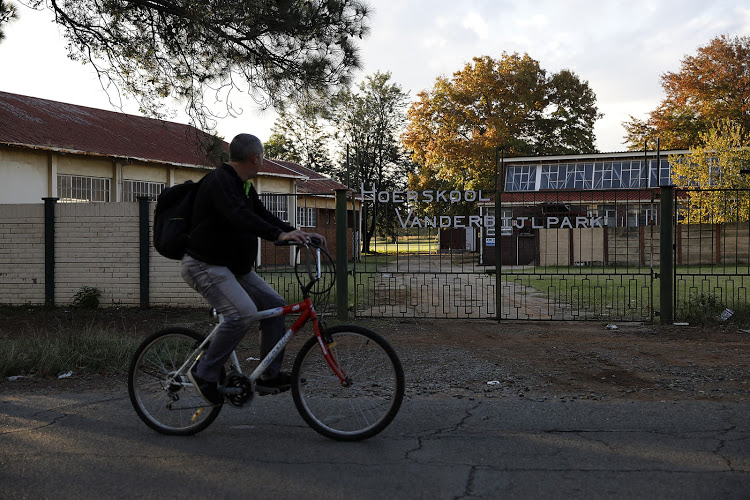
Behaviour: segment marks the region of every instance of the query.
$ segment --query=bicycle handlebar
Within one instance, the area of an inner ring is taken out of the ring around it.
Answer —
[[[318,238],[314,237],[309,237],[304,245],[299,243],[295,241],[287,240],[278,240],[274,242],[275,246],[311,246],[315,248],[322,248],[322,240]]]
[[[293,246],[298,247],[297,252],[300,252],[302,248],[308,248],[314,255],[313,259],[308,258],[301,262],[295,263],[295,273],[302,289],[303,295],[309,294],[313,287],[323,276],[322,259],[330,262],[331,258],[323,245],[323,240],[315,237],[308,237],[306,243],[302,244],[296,241],[290,240],[278,240],[273,243],[277,246]],[[309,280],[306,284],[303,282],[297,266],[301,264],[305,269],[301,272],[306,274]],[[327,287],[328,290],[333,285],[333,281]],[[335,280],[335,275],[333,275],[331,280]]]

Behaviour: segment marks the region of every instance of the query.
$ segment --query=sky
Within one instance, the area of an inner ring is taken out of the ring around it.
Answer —
[[[596,146],[602,152],[625,151],[623,122],[633,116],[642,120],[665,98],[660,78],[665,72],[679,72],[682,59],[721,34],[729,37],[750,35],[750,3],[721,0],[527,0],[371,0],[370,35],[359,44],[363,68],[353,75],[355,84],[378,71],[392,73],[391,81],[400,85],[413,101],[419,92],[432,89],[437,77],[449,77],[477,56],[502,57],[503,52],[527,54],[549,73],[570,69],[587,82],[596,95],[598,108],[605,116],[595,124]],[[64,40],[49,11],[37,12],[10,0],[18,6],[20,19],[6,27],[6,40],[0,43],[0,91],[20,94],[98,108],[114,110],[111,98],[102,88],[92,67],[68,59]],[[221,119],[216,131],[228,141],[237,133],[250,132],[266,142],[277,114],[272,110],[262,110],[249,98],[238,103],[244,112],[238,117]],[[138,109],[133,102],[125,102],[121,110],[136,114]],[[184,115],[178,114],[173,120],[186,122]]]

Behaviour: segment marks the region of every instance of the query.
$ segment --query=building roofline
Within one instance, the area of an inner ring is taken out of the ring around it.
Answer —
[[[277,166],[287,171],[292,172],[291,174],[287,174],[275,173],[263,172],[267,175],[271,175],[280,177],[295,178],[295,179],[310,180],[309,176],[305,176],[297,173],[293,171],[289,168],[275,160],[266,158],[264,160]]]
[[[645,156],[652,157],[656,157],[657,151],[628,151],[624,152],[595,153],[583,154],[572,154],[544,156],[533,156],[504,158],[504,163],[537,163],[561,161],[570,161],[590,159],[621,158],[636,158]],[[689,154],[691,150],[663,150],[658,153],[663,156]]]
[[[5,142],[0,142],[0,146],[20,148],[42,151],[102,158],[120,159],[178,167],[199,169],[200,170],[212,170],[214,167],[203,165],[190,164],[171,162],[155,159],[113,154],[109,154],[51,146],[46,146],[30,144]]]

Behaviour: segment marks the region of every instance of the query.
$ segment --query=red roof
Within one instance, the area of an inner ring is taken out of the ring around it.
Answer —
[[[192,126],[117,112],[103,110],[3,92],[0,92],[0,144],[17,145],[43,149],[49,149],[184,165],[208,167],[213,166],[202,143],[208,143],[209,135]],[[228,150],[228,146],[224,141],[223,146]]]
[[[269,162],[274,164],[277,174],[281,168],[290,174],[301,179],[297,184],[297,189],[300,194],[329,194],[333,195],[337,189],[346,189],[346,186],[308,168],[293,162],[280,160],[271,160]],[[263,173],[266,173],[267,164],[269,160],[265,160]]]
[[[0,91],[0,144],[122,158],[127,158],[179,165],[185,165],[210,168],[215,166],[207,154],[205,145],[213,137],[192,126],[155,119],[8,93]],[[345,186],[312,170],[292,162],[265,159],[260,173],[271,176],[298,178],[298,192],[305,194],[331,193]],[[223,150],[228,151],[229,145],[222,140]]]

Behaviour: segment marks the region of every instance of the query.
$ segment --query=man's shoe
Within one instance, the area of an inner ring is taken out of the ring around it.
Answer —
[[[286,372],[279,372],[276,376],[268,379],[261,377],[256,383],[259,393],[263,394],[284,392],[290,389],[291,385],[291,375]]]
[[[222,404],[223,400],[223,396],[219,392],[217,382],[212,382],[199,377],[196,373],[197,364],[192,367],[192,368],[187,375],[188,378],[202,398],[206,401],[214,405]]]

